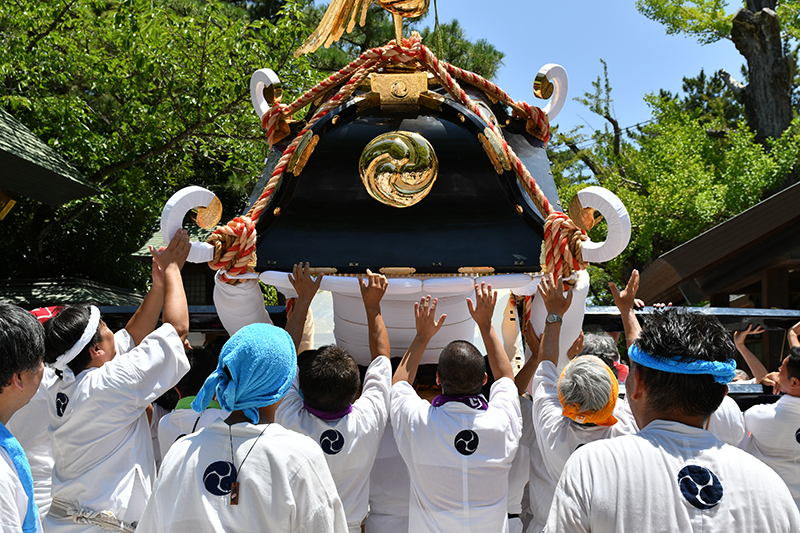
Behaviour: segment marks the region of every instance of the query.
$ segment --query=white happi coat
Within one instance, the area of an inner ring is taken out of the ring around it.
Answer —
[[[532,516],[525,533],[541,533],[546,523],[557,480],[551,478],[544,463],[535,433],[535,428],[531,427],[531,433],[523,432],[523,437],[519,445],[529,444],[529,476],[528,493]]]
[[[746,429],[749,433],[742,445],[745,450],[760,459],[778,473],[789,488],[797,506],[800,510],[800,397],[784,395],[774,404],[755,405],[744,413]]]
[[[248,422],[229,426],[220,418],[198,432],[179,439],[164,457],[154,491],[136,530],[145,533],[195,533],[204,532],[227,533],[281,533],[308,532],[345,533],[347,529],[345,514],[327,465],[317,444],[307,437],[274,423],[254,425]],[[231,445],[239,486],[239,505],[231,505]]]
[[[162,460],[172,445],[181,437],[194,433],[207,426],[217,419],[224,419],[228,417],[230,413],[221,409],[213,408],[209,408],[201,413],[197,413],[192,409],[177,409],[163,416],[159,422],[158,429],[158,443],[160,448]]]
[[[633,417],[623,404],[623,400],[618,400],[613,413],[618,419],[617,423],[610,427],[580,424],[563,415],[563,408],[558,397],[557,384],[560,376],[554,364],[549,361],[542,361],[536,371],[533,380],[533,423],[540,452],[550,477],[555,482],[560,476],[566,462],[574,451],[586,443],[637,432]]]
[[[53,497],[80,503],[83,507],[97,511],[109,511],[125,522],[138,521],[151,492],[156,475],[151,431],[145,411],[147,405],[173,387],[189,369],[182,341],[172,325],[167,323],[150,334],[136,348],[126,330],[115,333],[117,355],[99,368],[90,368],[80,372],[73,383],[66,383],[60,379],[47,390],[51,424],[49,430],[55,457],[55,467],[53,471]],[[44,525],[49,533],[101,532],[99,527],[77,524],[69,520],[52,519],[48,516]]]
[[[4,448],[0,447],[0,530],[4,533],[16,533],[22,531],[22,526],[27,514],[28,498],[21,483],[15,466],[7,452]],[[42,531],[41,522],[38,515],[36,519],[38,531]]]
[[[353,403],[351,413],[337,420],[324,420],[308,412],[303,405],[303,400],[299,393],[299,376],[295,377],[292,387],[279,405],[275,415],[275,421],[287,428],[309,436],[321,446],[343,504],[351,532],[360,532],[361,525],[368,511],[370,473],[387,423],[392,372],[388,357],[378,356],[368,367],[363,384],[361,396]]]
[[[739,446],[746,433],[743,413],[736,402],[731,397],[726,395],[718,409],[710,416],[706,428],[718,438],[724,442],[733,446]]]
[[[507,514],[512,515],[522,515],[522,499],[529,480],[530,470],[530,445],[525,440],[535,436],[532,427],[532,401],[523,395],[519,399],[522,421],[522,431],[518,448],[509,472],[509,486],[507,506]],[[509,533],[523,533],[523,526],[521,518],[509,518]]]
[[[42,379],[36,393],[30,401],[13,415],[6,426],[23,447],[30,466],[34,485],[34,496],[40,516],[43,520],[50,506],[51,498],[52,471],[54,464],[53,447],[47,430],[50,423],[47,402],[47,388],[53,384],[58,378],[52,368],[45,366]]]
[[[427,401],[420,398],[408,382],[400,381],[392,387],[392,425],[398,449],[409,469],[411,484],[411,497],[409,511],[409,531],[418,532],[451,531],[466,532],[507,531],[507,512],[508,472],[516,453],[522,429],[522,423],[517,388],[510,378],[500,378],[491,386],[488,410],[477,410],[458,402],[450,402],[435,408]]]
[[[760,461],[739,449],[724,443],[708,431],[671,421],[654,420],[637,434],[590,443],[576,451],[569,460],[558,483],[548,519],[546,532],[606,532],[649,531],[751,533],[755,532],[786,533],[800,531],[800,515],[787,488],[778,475]]]
[[[394,437],[394,433],[388,426],[384,433],[370,474],[369,497],[370,511],[365,523],[366,533],[408,533],[408,521],[410,490],[410,482],[408,469],[399,453]]]

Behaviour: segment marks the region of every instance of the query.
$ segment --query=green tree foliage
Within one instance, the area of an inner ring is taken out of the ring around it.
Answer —
[[[268,148],[249,100],[249,77],[255,69],[269,67],[279,73],[289,98],[320,78],[304,58],[295,60],[291,54],[308,33],[299,19],[302,5],[288,0],[275,24],[266,19],[252,22],[244,10],[216,0],[76,0],[57,2],[17,0],[0,3],[0,104],[75,165],[103,194],[52,208],[22,198],[3,223],[7,233],[2,242],[2,272],[9,277],[77,276],[122,286],[141,288],[146,281],[145,268],[128,258],[150,235],[166,199],[178,189],[188,184],[206,185],[224,199],[224,220],[237,215],[260,171]]]
[[[456,19],[432,29],[426,27],[421,32],[422,41],[437,54],[438,58],[459,67],[476,73],[488,79],[493,79],[503,64],[504,53],[498,50],[494,46],[484,39],[480,39],[474,42],[470,41]]]
[[[726,129],[735,128],[738,123],[745,120],[744,108],[736,99],[735,94],[725,84],[717,72],[709,77],[702,69],[696,77],[690,78],[683,77],[682,88],[683,95],[674,95],[667,91],[661,90],[659,96],[663,99],[675,99],[682,110],[697,116],[700,123],[721,126]]]
[[[800,119],[795,119],[781,138],[761,144],[741,120],[731,128],[730,120],[737,115],[727,106],[712,104],[716,99],[715,92],[700,94],[699,87],[717,87],[703,75],[687,81],[683,87],[689,90],[680,98],[664,95],[648,95],[646,99],[652,111],[652,120],[632,131],[620,128],[612,112],[611,87],[606,74],[594,82],[594,91],[576,99],[607,121],[603,129],[586,134],[579,127],[568,134],[557,134],[551,148],[554,173],[561,197],[566,203],[581,188],[593,184],[603,186],[618,195],[627,208],[632,222],[631,242],[623,254],[610,262],[594,267],[592,289],[596,302],[610,302],[606,288],[607,280],[624,281],[633,268],[644,269],[660,255],[759,202],[765,193],[781,183],[797,162],[800,151]],[[589,234],[593,240],[604,240],[605,225],[601,224]]]
[[[715,42],[721,39],[730,39],[731,25],[730,17],[726,15],[725,8],[728,3],[724,0],[637,0],[636,5],[638,10],[647,17],[663,24],[666,28],[668,34],[686,34],[697,38],[699,42],[706,44]]]
[[[668,34],[683,34],[696,37],[702,45],[722,39],[729,39],[747,62],[748,85],[742,85],[725,71],[719,71],[740,102],[744,105],[748,126],[755,131],[759,142],[766,143],[767,138],[778,138],[789,127],[793,117],[792,100],[796,69],[796,57],[789,49],[789,38],[800,36],[800,0],[747,0],[731,17],[724,14],[729,2],[725,0],[637,0],[636,4],[639,11],[649,18],[664,24]]]

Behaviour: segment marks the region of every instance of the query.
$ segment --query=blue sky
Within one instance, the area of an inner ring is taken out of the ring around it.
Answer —
[[[437,0],[440,24],[457,18],[471,40],[484,38],[506,54],[499,74],[494,81],[513,98],[543,107],[545,102],[537,101],[532,95],[532,84],[538,70],[547,63],[557,63],[565,68],[569,77],[569,94],[563,109],[554,121],[564,132],[577,125],[588,125],[594,128],[602,127],[603,121],[571,98],[592,90],[591,82],[603,73],[600,59],[607,61],[616,116],[621,126],[630,126],[650,119],[650,112],[642,97],[663,88],[675,92],[680,91],[682,78],[696,76],[703,67],[707,74],[724,67],[740,80],[740,67],[745,61],[729,40],[702,46],[689,37],[667,35],[663,26],[646,18],[637,11],[633,1],[600,2],[589,0],[562,0],[546,2],[538,0]],[[433,0],[431,7],[421,26],[433,25]]]

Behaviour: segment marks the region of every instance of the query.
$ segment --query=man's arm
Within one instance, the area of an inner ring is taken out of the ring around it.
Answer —
[[[124,329],[130,334],[134,341],[134,345],[138,345],[148,334],[155,330],[159,319],[164,302],[165,289],[164,288],[164,276],[162,271],[154,257],[152,263],[152,283],[151,287],[140,306],[126,325]]]
[[[388,286],[388,282],[385,276],[378,274],[373,274],[368,268],[367,273],[367,281],[365,284],[363,279],[359,277],[359,284],[366,313],[369,332],[369,344],[371,357],[373,361],[379,356],[383,356],[390,357],[390,346],[388,333],[381,314],[380,302],[386,291]]]
[[[437,321],[434,320],[436,307],[439,299],[433,299],[428,295],[415,304],[416,336],[409,347],[394,374],[392,382],[393,385],[401,381],[413,383],[420,362],[426,348],[431,339],[442,327],[446,318],[444,314]]]
[[[179,229],[165,250],[157,250],[150,245],[150,251],[162,272],[164,280],[163,322],[172,324],[182,341],[186,340],[189,330],[189,318],[187,302],[181,276],[181,270],[189,253],[191,246],[186,230]]]
[[[573,296],[572,289],[568,289],[566,298],[563,294],[563,282],[561,276],[554,280],[553,274],[547,274],[542,277],[538,287],[538,291],[549,315],[554,314],[562,319],[571,304]],[[559,356],[559,342],[562,321],[545,322],[541,345],[541,361],[551,361],[557,367]]]
[[[626,346],[629,348],[638,337],[641,331],[641,327],[635,315],[634,310],[636,306],[636,296],[639,286],[639,271],[634,269],[624,290],[620,291],[614,282],[609,283],[609,287],[612,293],[615,305],[619,309],[626,337]]]
[[[737,349],[744,359],[755,379],[755,383],[761,383],[764,378],[767,374],[767,370],[758,358],[746,347],[745,342],[747,336],[753,334],[753,335],[763,333],[765,330],[758,325],[754,330],[752,325],[749,325],[745,331],[738,331],[734,333],[734,341]]]
[[[539,362],[540,340],[535,334],[531,323],[529,320],[526,325],[526,330],[525,339],[531,351],[531,356],[515,376],[514,380],[520,395],[524,394],[534,374]]]
[[[295,344],[297,350],[300,345],[309,308],[314,298],[320,287],[323,276],[321,273],[315,279],[311,276],[309,263],[298,263],[293,266],[292,274],[289,274],[289,280],[298,295],[295,299],[291,312],[288,317],[285,329],[291,336]]]
[[[491,286],[482,281],[480,285],[475,284],[475,305],[468,297],[467,302],[469,313],[478,326],[486,348],[490,367],[495,378],[507,377],[514,380],[514,375],[510,362],[504,349],[503,344],[493,327],[491,322],[497,297]]]
[[[798,340],[798,335],[800,335],[800,322],[799,322],[793,326],[788,330],[787,335],[788,343],[790,349],[796,347],[800,347],[800,340]]]

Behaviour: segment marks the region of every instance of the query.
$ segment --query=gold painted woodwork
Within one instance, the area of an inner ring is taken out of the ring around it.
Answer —
[[[212,229],[218,224],[221,219],[223,208],[220,199],[215,196],[214,197],[207,207],[198,207],[195,221],[199,227],[206,229]]]

